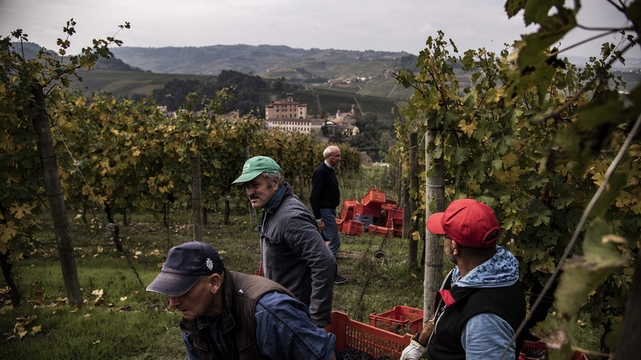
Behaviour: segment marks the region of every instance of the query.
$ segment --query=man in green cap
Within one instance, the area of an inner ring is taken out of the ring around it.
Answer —
[[[290,292],[309,307],[310,317],[315,324],[322,327],[327,326],[331,321],[331,316],[334,278],[336,270],[336,262],[332,253],[326,245],[319,230],[313,215],[293,192],[289,184],[284,181],[280,166],[273,159],[263,156],[257,156],[245,161],[241,175],[233,183],[244,184],[246,194],[254,209],[263,209],[261,224],[259,228],[262,260],[262,270],[265,276],[287,288]]]

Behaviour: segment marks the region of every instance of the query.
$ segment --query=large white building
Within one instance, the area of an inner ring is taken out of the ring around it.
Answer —
[[[272,102],[265,106],[265,125],[268,129],[277,128],[283,129],[288,131],[308,133],[320,135],[322,132],[320,127],[327,126],[331,134],[340,134],[341,137],[350,137],[355,135],[359,132],[358,128],[354,126],[355,118],[355,109],[353,104],[350,111],[346,113],[342,113],[338,109],[335,116],[324,119],[315,118],[307,116],[307,104],[299,103],[290,92],[285,99]]]
[[[324,124],[324,119],[308,118],[307,113],[307,104],[300,103],[293,98],[293,94],[287,94],[287,98],[272,102],[265,106],[265,114],[266,126],[268,129],[277,128],[283,129],[288,131],[318,134],[321,134],[321,128]]]
[[[268,129],[277,128],[283,129],[288,131],[308,133],[317,134],[321,134],[321,128],[326,122],[322,119],[313,118],[307,119],[283,118],[276,119],[266,119],[266,126]]]
[[[268,105],[265,106],[265,116],[266,120],[287,118],[294,119],[307,119],[307,104],[300,103],[293,98],[293,94],[289,93],[285,99],[272,102]]]

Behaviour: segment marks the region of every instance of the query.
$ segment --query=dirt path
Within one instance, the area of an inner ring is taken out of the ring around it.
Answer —
[[[395,84],[394,86],[386,96],[386,98],[390,98],[392,94],[396,89],[398,84]]]
[[[356,105],[362,116],[366,115],[365,114],[362,109],[360,104],[356,98],[354,97],[353,99],[356,104]]]

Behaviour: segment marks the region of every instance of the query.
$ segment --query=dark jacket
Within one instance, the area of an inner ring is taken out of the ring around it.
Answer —
[[[292,292],[297,299],[309,306],[310,317],[314,323],[320,326],[327,326],[331,321],[331,314],[336,260],[324,241],[313,216],[308,209],[292,191],[290,185],[285,182],[283,191],[276,194],[274,199],[264,209],[262,225],[259,229],[261,234],[260,238],[263,270],[266,277],[282,285]]]
[[[222,312],[219,318],[222,341],[212,338],[209,327],[216,326],[210,318],[200,318],[193,320],[182,319],[180,326],[183,331],[188,334],[190,340],[201,360],[216,359],[236,359],[240,360],[267,359],[260,352],[256,344],[256,337],[255,310],[257,302],[264,294],[275,291],[291,295],[285,288],[278,284],[260,277],[230,271],[226,271],[223,286],[224,295]]]
[[[310,196],[310,203],[314,215],[316,219],[321,219],[320,209],[323,208],[332,209],[336,209],[340,202],[340,193],[339,184],[334,169],[330,167],[324,162],[314,170],[312,177],[312,190]]]

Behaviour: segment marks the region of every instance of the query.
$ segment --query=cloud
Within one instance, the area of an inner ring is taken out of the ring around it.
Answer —
[[[205,46],[222,44],[283,45],[299,48],[330,48],[350,50],[404,51],[417,54],[425,48],[425,41],[440,30],[453,40],[461,51],[483,47],[496,52],[504,48],[505,43],[512,44],[522,34],[535,31],[524,26],[522,13],[509,20],[504,10],[505,0],[407,0],[396,2],[377,0],[335,0],[313,1],[279,0],[113,0],[109,2],[94,0],[0,0],[0,34],[5,36],[18,27],[26,31],[30,40],[51,49],[56,49],[56,39],[64,36],[62,29],[68,19],[75,18],[77,32],[71,39],[72,43],[71,54],[91,44],[92,39],[115,35],[127,46],[156,47]],[[584,1],[579,20],[587,24],[606,25],[625,25],[624,18],[605,1]],[[597,55],[602,41],[618,41],[618,36],[611,37],[583,46],[569,53],[585,56]],[[586,37],[586,32],[576,31],[562,43],[570,44]],[[118,26],[126,21],[131,22],[131,29],[118,33]]]

